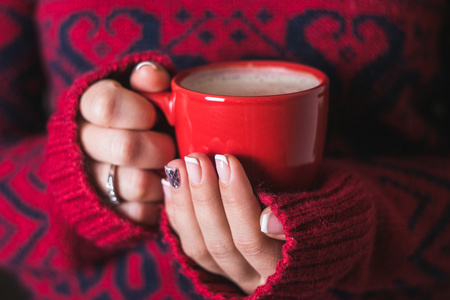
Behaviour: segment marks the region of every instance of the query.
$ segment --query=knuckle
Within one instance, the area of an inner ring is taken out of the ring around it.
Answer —
[[[212,206],[210,205],[216,201],[216,200],[213,196],[209,195],[200,195],[197,197],[193,198],[193,202],[195,203],[195,206],[208,208],[206,207]]]
[[[140,223],[147,218],[142,204],[138,203],[133,203],[133,205],[131,205],[126,214],[128,218],[138,223]]]
[[[98,89],[92,103],[92,113],[94,120],[102,124],[107,125],[112,123],[114,119],[115,115],[117,100],[116,96],[119,88],[118,84],[112,81],[108,81],[102,85],[102,89]]]
[[[261,241],[259,240],[251,240],[243,238],[244,239],[236,239],[235,242],[236,247],[239,251],[241,253],[246,256],[255,256],[260,254],[264,251],[262,251],[263,245]]]
[[[234,246],[232,246],[226,243],[219,241],[217,242],[209,243],[207,244],[207,248],[209,252],[215,259],[220,260],[227,260],[232,256],[235,251],[234,250]]]
[[[187,202],[187,199],[183,197],[181,197],[177,196],[179,197],[174,197],[172,204],[175,210],[180,212],[184,211],[188,208],[190,204],[188,200]]]
[[[224,199],[224,203],[225,201],[227,205],[231,209],[237,210],[242,209],[242,198],[239,198],[234,195],[229,196],[231,197],[227,197]]]
[[[147,219],[147,213],[144,207],[144,204],[139,203],[138,202],[136,206],[135,204],[135,210],[134,212],[135,220],[140,223]]]
[[[154,132],[147,132],[146,135],[147,147],[152,150],[152,157],[153,163],[155,168],[161,168],[168,163],[167,162],[175,158],[176,154],[176,147],[173,138],[168,135]]]
[[[115,157],[118,161],[120,165],[127,165],[131,162],[132,158],[137,156],[139,153],[139,142],[136,136],[133,132],[127,131],[124,130],[117,134],[113,143],[113,148],[115,152]]]
[[[133,173],[133,174],[130,179],[130,190],[132,194],[133,195],[129,195],[134,199],[144,199],[147,195],[147,190],[150,185],[150,183],[151,179],[149,175],[146,171],[137,169]]]
[[[187,247],[184,245],[182,245],[183,252],[189,257],[195,261],[202,261],[206,260],[209,256],[209,254],[206,248],[199,246],[195,246]]]

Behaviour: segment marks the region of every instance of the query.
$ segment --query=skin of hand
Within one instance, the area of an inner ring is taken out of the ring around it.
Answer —
[[[180,237],[185,253],[208,271],[225,276],[238,284],[245,292],[250,293],[259,285],[263,284],[269,276],[275,272],[275,267],[281,256],[281,248],[285,239],[282,225],[267,207],[261,214],[261,209],[239,161],[231,155],[223,156],[228,164],[219,161],[221,180],[219,181],[215,170],[210,160],[202,154],[197,153],[190,156],[199,162],[200,182],[194,183],[195,173],[191,163],[186,164],[180,159],[170,162],[169,166],[178,168],[181,172],[182,182],[180,189],[168,188],[164,183],[166,210],[171,224]],[[80,99],[80,140],[87,157],[87,168],[100,191],[107,193],[105,186],[111,164],[117,165],[116,176],[116,191],[123,202],[115,209],[125,217],[135,222],[146,225],[156,225],[160,217],[159,204],[163,198],[160,174],[156,172],[176,156],[175,144],[170,136],[151,130],[157,120],[155,107],[138,92],[159,92],[167,89],[170,82],[170,75],[160,64],[147,62],[138,65],[129,78],[132,91],[122,87],[119,82],[107,79],[99,81],[86,90]],[[265,223],[265,229],[270,229],[265,234],[260,231],[259,222]],[[189,180],[186,165],[190,166],[191,180]]]
[[[81,117],[79,122],[81,145],[87,157],[87,168],[99,190],[106,196],[107,192],[105,186],[109,171],[112,164],[118,166],[115,173],[115,184],[116,192],[122,201],[116,208],[118,212],[127,218],[144,225],[157,225],[160,214],[159,204],[163,199],[163,193],[160,182],[161,178],[157,171],[174,158],[176,153],[174,141],[169,135],[151,130],[157,120],[157,114],[154,106],[138,92],[160,92],[165,90],[169,87],[170,77],[168,73],[161,65],[151,62],[145,62],[138,65],[131,74],[130,79],[131,90],[125,88],[117,81],[106,79],[97,82],[87,89],[80,99],[80,107]]]
[[[260,224],[265,214],[270,213],[270,209],[266,209],[261,215],[261,208],[240,162],[233,155],[217,155],[215,161],[215,167],[208,157],[200,153],[193,153],[182,159],[173,160],[167,166],[169,172],[178,174],[179,184],[170,184],[166,179],[162,180],[165,197],[165,206],[170,224],[179,237],[184,253],[207,271],[226,277],[238,285],[245,293],[250,294],[260,285],[265,283],[268,277],[275,273],[276,267],[282,256],[282,248],[285,239],[281,225],[276,218],[271,220],[279,232],[267,235],[261,231]]]

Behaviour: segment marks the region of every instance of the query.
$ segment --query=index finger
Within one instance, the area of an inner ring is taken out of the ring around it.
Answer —
[[[122,87],[117,81],[106,79],[95,83],[85,91],[80,100],[80,109],[81,115],[89,122],[104,127],[108,127],[120,129],[145,130],[150,129],[154,124],[157,118],[155,107],[143,96],[137,93]]]

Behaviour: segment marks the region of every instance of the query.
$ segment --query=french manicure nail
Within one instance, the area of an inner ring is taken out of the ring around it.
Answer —
[[[283,234],[284,232],[282,224],[280,222],[276,216],[271,212],[267,213],[262,216],[261,226],[261,230],[263,233],[274,234]]]
[[[179,171],[177,168],[171,168],[167,166],[165,166],[164,169],[167,176],[170,184],[173,188],[177,189],[180,187],[181,183],[181,181]]]
[[[172,200],[171,196],[170,185],[171,187],[170,182],[163,178],[162,177],[161,182],[164,194],[166,201],[170,201]]]
[[[200,183],[201,179],[201,168],[198,159],[186,156],[185,155],[184,159],[186,163],[186,167],[189,177],[190,180],[195,184],[196,184]]]
[[[158,69],[157,65],[152,62],[148,61],[145,61],[140,63],[135,67],[135,71],[137,71],[144,66],[149,66],[153,68],[154,70],[158,70]]]
[[[217,154],[216,156],[215,154],[216,167],[219,178],[222,183],[228,183],[230,178],[230,169],[227,157],[226,156]]]

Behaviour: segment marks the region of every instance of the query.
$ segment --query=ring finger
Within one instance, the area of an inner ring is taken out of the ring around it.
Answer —
[[[141,169],[124,167],[117,167],[115,173],[115,190],[119,198],[125,201],[142,202],[155,202],[162,201],[163,197],[163,194],[160,183],[160,176],[153,171]],[[107,194],[106,183],[111,166],[110,164],[101,163],[93,161],[91,163],[91,168],[94,178],[98,186],[104,194]]]

